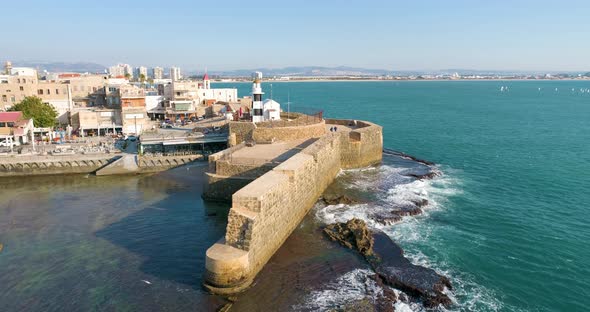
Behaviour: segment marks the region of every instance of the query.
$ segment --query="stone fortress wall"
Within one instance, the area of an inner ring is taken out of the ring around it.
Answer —
[[[288,141],[320,137],[326,133],[325,120],[319,120],[316,122],[300,126],[264,127],[259,127],[255,124],[250,122],[229,122],[229,145],[233,146],[246,141],[253,141],[261,143],[276,141]]]
[[[239,291],[248,286],[256,275],[297,226],[341,169],[367,166],[380,162],[382,158],[382,127],[368,122],[356,122],[356,126],[353,130],[334,133],[325,131],[326,125],[322,123],[324,135],[301,151],[238,190],[232,196],[232,205],[228,217],[228,223],[225,237],[211,247],[207,252],[206,263],[205,286],[215,293],[231,293]],[[328,125],[333,124],[349,125],[352,120],[327,120]]]

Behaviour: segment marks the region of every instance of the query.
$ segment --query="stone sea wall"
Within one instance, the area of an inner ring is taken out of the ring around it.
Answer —
[[[83,174],[91,174],[112,165],[123,156],[121,155],[114,156],[107,154],[101,155],[78,155],[56,156],[37,156],[5,158],[0,158],[0,177],[24,176],[39,175]],[[204,158],[200,155],[188,155],[186,156],[179,156],[139,157],[135,160],[137,170],[123,173],[146,173],[163,171],[183,165]]]
[[[186,155],[184,156],[156,156],[152,157],[142,156],[138,158],[138,165],[141,173],[157,172],[166,170],[181,166],[195,161],[203,159],[203,155]]]
[[[117,159],[111,155],[99,155],[101,156],[89,157],[61,156],[51,157],[34,157],[19,159],[0,159],[0,177],[20,176],[41,175],[72,174],[78,174],[91,173]]]
[[[238,291],[248,286],[256,275],[297,226],[342,168],[362,167],[380,162],[382,154],[382,130],[380,126],[369,123],[363,123],[363,127],[350,132],[328,133],[309,146],[239,190],[232,197],[232,207],[228,216],[228,223],[225,237],[207,251],[205,284],[211,291],[219,293],[229,293]]]
[[[325,120],[321,120],[315,123],[304,125],[288,127],[283,126],[271,127],[257,127],[254,123],[238,122],[229,122],[229,142],[232,146],[243,142],[252,140],[259,143],[263,143],[275,141],[288,141],[301,140],[320,137],[326,133]]]

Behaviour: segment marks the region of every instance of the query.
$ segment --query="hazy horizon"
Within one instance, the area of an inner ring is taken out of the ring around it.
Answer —
[[[440,1],[426,0],[409,3],[369,1],[349,3],[330,1],[317,2],[303,1],[287,4],[268,1],[247,2],[229,1],[222,5],[209,2],[201,3],[185,0],[165,2],[151,1],[134,1],[119,2],[107,0],[99,3],[91,2],[62,1],[58,4],[41,1],[13,2],[5,4],[7,14],[2,18],[6,25],[14,25],[15,31],[7,32],[0,46],[3,59],[18,62],[92,62],[108,67],[118,63],[127,63],[133,66],[178,66],[189,71],[224,71],[257,68],[279,68],[305,66],[337,67],[341,66],[396,71],[436,71],[456,68],[475,71],[570,72],[588,71],[590,44],[583,39],[590,31],[590,24],[583,22],[590,3],[574,0],[560,2],[523,0],[476,3],[466,0]]]

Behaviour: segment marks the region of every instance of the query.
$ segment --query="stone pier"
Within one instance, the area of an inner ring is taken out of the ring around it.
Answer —
[[[207,250],[206,257],[206,272],[204,278],[204,286],[214,293],[227,294],[238,292],[249,286],[257,274],[298,225],[341,169],[356,168],[368,166],[381,162],[382,156],[382,127],[369,122],[345,120],[322,120],[323,134],[319,131],[317,126],[306,127],[312,129],[307,137],[304,129],[297,129],[297,134],[280,128],[274,132],[270,129],[264,129],[265,142],[276,142],[269,145],[282,144],[283,149],[279,148],[281,158],[271,153],[271,147],[258,144],[250,147],[237,143],[232,150],[226,150],[210,157],[209,184],[205,192],[210,197],[227,198],[231,197],[232,206],[229,212],[226,232],[225,236]],[[247,163],[250,167],[246,168],[240,162],[240,155],[265,155],[276,162]],[[333,126],[338,126],[338,133],[324,130]],[[258,136],[254,128],[248,135],[252,137]],[[235,137],[244,137],[244,135],[229,133]],[[281,137],[288,134],[289,138]]]

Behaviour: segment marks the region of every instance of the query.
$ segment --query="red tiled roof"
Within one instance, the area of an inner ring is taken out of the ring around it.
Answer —
[[[22,119],[22,112],[18,111],[16,112],[0,112],[0,122],[16,122]]]
[[[203,79],[204,80],[209,80],[209,77],[207,73],[205,73]]]

